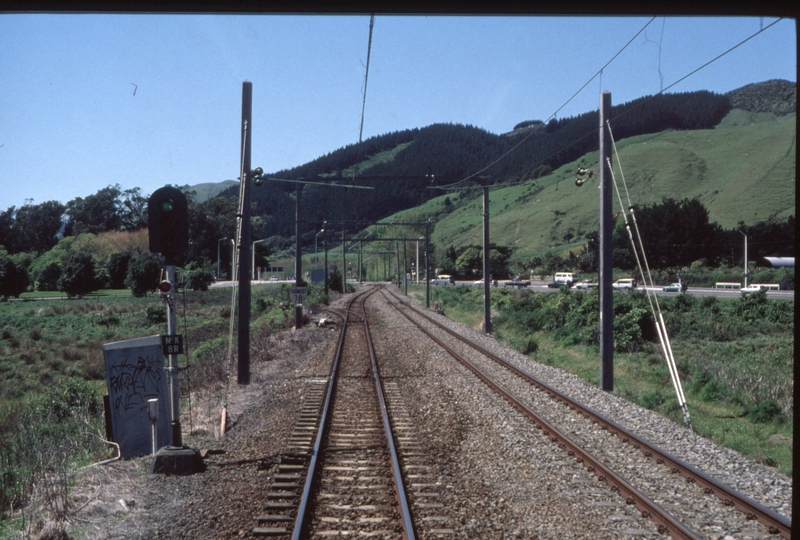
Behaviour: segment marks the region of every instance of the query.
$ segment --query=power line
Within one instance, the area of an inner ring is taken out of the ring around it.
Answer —
[[[697,68],[677,80],[671,84],[622,113],[613,120],[617,121],[637,109],[654,98],[662,94],[723,57],[781,21],[782,17],[765,26],[761,26],[759,30]],[[547,120],[552,118],[590,84],[592,80],[602,75],[603,71],[651,24],[656,17],[653,17],[643,28],[594,75],[558,109]],[[475,189],[474,185],[464,188],[455,187],[485,171],[507,157],[533,135],[533,130],[517,144],[493,162],[476,172],[449,186],[441,186],[441,188],[456,191],[460,189]],[[542,160],[530,167],[531,170],[544,163],[546,159],[567,149],[595,133],[594,128],[584,135],[563,147],[552,152]]]
[[[609,66],[656,18],[655,15],[602,67],[577,91],[553,113],[545,120],[548,121],[553,118],[568,104],[579,94],[596,78],[601,75],[605,68]],[[474,177],[482,173],[504,159],[513,152],[533,135],[534,131],[532,131],[505,153],[488,165],[456,183],[458,184]]]

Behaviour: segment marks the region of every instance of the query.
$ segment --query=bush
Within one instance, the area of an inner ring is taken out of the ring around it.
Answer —
[[[770,399],[761,402],[749,408],[746,414],[747,418],[756,423],[766,423],[777,420],[780,421],[783,419],[783,413],[781,408],[775,400]]]
[[[129,264],[125,285],[130,288],[134,296],[139,297],[145,296],[148,292],[156,290],[161,276],[161,272],[163,265],[163,257],[154,253],[146,252],[132,259]]]
[[[58,282],[61,277],[61,267],[56,263],[50,263],[40,272],[35,284],[35,289],[38,291],[54,291],[58,290]]]
[[[84,295],[97,289],[97,282],[95,276],[95,266],[93,258],[89,253],[83,252],[70,254],[61,272],[61,276],[58,280],[57,285],[58,290],[64,292],[70,297],[79,297]]]
[[[167,322],[166,308],[162,306],[151,306],[146,308],[146,314],[147,320],[151,325],[158,324],[162,324]]]
[[[186,278],[186,287],[192,290],[206,291],[209,289],[209,285],[214,282],[214,276],[209,272],[198,270],[195,271],[189,272]]]
[[[642,406],[650,410],[656,410],[660,406],[666,402],[666,397],[658,390],[654,390],[643,394],[641,402]]]
[[[130,253],[126,252],[118,252],[111,255],[106,266],[109,278],[109,287],[112,289],[121,289],[126,287],[125,283],[128,272],[128,267],[132,257]]]
[[[27,289],[29,282],[27,270],[21,265],[14,262],[8,258],[0,258],[0,297],[4,298],[13,297],[19,297],[21,293]]]
[[[701,400],[709,402],[714,401],[722,401],[725,397],[727,386],[723,381],[717,380],[710,380],[700,391],[699,396]]]

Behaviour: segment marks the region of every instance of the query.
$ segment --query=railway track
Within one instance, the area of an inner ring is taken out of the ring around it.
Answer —
[[[404,471],[415,479],[429,467],[413,435],[413,427],[402,412],[402,399],[393,388],[387,392],[395,410],[394,435],[389,416],[389,410],[371,341],[364,305],[374,289],[353,297],[342,317],[342,328],[330,376],[319,382],[306,397],[302,413],[275,474],[264,513],[256,518],[259,525],[253,529],[253,535],[277,538],[322,538],[338,536],[356,536],[412,540],[416,538],[403,479]]]
[[[791,521],[761,505],[639,437],[474,343],[464,338],[392,294],[390,303],[411,322],[524,414],[550,439],[581,463],[601,481],[657,524],[659,531],[675,538],[694,538],[713,537],[721,523],[728,530],[763,538],[791,538]]]

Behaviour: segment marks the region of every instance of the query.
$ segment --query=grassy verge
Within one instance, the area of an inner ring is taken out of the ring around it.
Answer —
[[[792,303],[760,296],[731,299],[697,298],[681,295],[660,300],[695,430],[701,435],[741,453],[751,459],[777,468],[789,476],[792,472],[793,356],[794,332]],[[568,371],[595,385],[599,385],[599,351],[597,343],[597,294],[565,290],[558,293],[497,290],[492,293],[492,321],[495,337],[539,362]],[[683,422],[664,357],[653,336],[652,319],[643,294],[616,294],[615,299],[615,324],[614,393],[642,406],[658,412],[678,423]],[[482,318],[482,292],[468,287],[431,288],[431,305],[439,301],[448,317],[478,328]]]
[[[68,520],[71,510],[67,496],[75,466],[110,457],[115,450],[103,441],[105,434],[101,396],[106,393],[105,368],[102,345],[110,342],[166,333],[166,309],[162,300],[155,296],[135,299],[129,292],[106,291],[79,299],[67,299],[56,292],[43,299],[0,302],[0,479],[0,539],[19,533],[29,536],[32,518],[43,511],[59,520]],[[187,396],[188,384],[193,391],[223,384],[227,376],[227,355],[232,289],[216,288],[208,291],[189,291],[179,294],[177,302],[178,332],[184,335],[189,358],[179,357],[180,365],[191,364],[181,381],[181,396]],[[252,287],[251,298],[252,349],[258,352],[271,331],[294,325],[294,308],[288,301],[287,284],[275,287]],[[306,307],[328,302],[320,287],[311,286]]]

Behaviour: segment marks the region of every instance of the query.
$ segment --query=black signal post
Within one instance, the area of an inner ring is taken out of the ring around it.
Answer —
[[[166,278],[158,286],[159,296],[163,298],[167,307],[167,336],[174,336],[177,330],[176,297],[177,284],[175,265],[184,263],[188,246],[188,206],[186,196],[178,189],[170,186],[166,186],[155,191],[148,201],[149,248],[151,252],[160,253],[164,256],[166,264]],[[182,446],[182,437],[180,419],[178,373],[177,358],[176,354],[168,354],[168,370],[170,392],[171,424],[171,445],[176,448]]]

